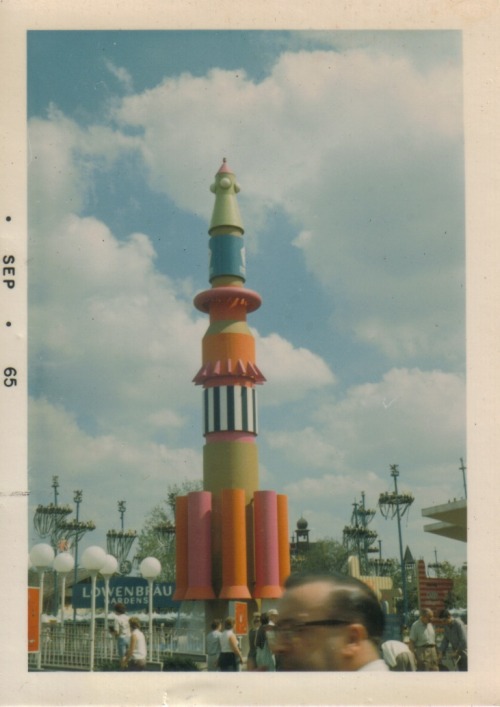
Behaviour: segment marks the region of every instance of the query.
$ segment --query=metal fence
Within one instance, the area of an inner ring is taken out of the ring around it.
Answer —
[[[41,667],[51,669],[76,670],[90,670],[91,631],[89,623],[70,623],[62,624],[43,624],[41,636]],[[154,662],[163,662],[167,657],[175,655],[188,655],[201,662],[205,661],[205,635],[203,629],[175,628],[160,624],[153,626],[152,655],[150,659]],[[95,628],[94,669],[99,670],[105,668],[118,661],[118,657],[115,638],[108,632],[106,633],[103,625],[98,623]],[[38,664],[38,653],[28,653],[28,669],[35,670]],[[149,631],[146,627],[143,631],[149,650]]]

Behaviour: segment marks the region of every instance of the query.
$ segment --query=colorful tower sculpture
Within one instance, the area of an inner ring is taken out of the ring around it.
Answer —
[[[261,306],[261,297],[245,287],[246,271],[243,227],[236,196],[240,189],[235,177],[224,159],[211,187],[216,198],[209,230],[209,280],[212,287],[195,296],[194,304],[197,309],[209,315],[209,325],[202,342],[202,365],[192,382],[203,387],[203,419],[205,442],[203,458],[203,490],[177,499],[176,513],[177,545],[176,600],[232,600],[275,599],[281,596],[283,583],[290,570],[287,497],[273,491],[259,490],[259,471],[257,443],[258,423],[256,386],[266,381],[256,363],[255,341],[247,323],[247,315]]]

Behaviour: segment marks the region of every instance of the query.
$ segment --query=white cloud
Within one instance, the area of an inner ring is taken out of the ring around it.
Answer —
[[[360,497],[362,491],[366,490],[367,486],[372,487],[376,481],[380,484],[380,480],[372,474],[363,473],[358,475],[346,475],[324,474],[320,477],[315,478],[307,477],[295,482],[286,485],[285,491],[291,500],[296,503],[302,499],[307,498],[309,503],[320,500],[327,503],[338,502],[341,498],[347,500],[347,507],[350,499]],[[346,513],[346,520],[348,520],[349,513]]]
[[[92,435],[81,429],[74,415],[59,405],[52,404],[45,399],[31,400],[29,405],[30,445],[29,454],[31,462],[30,477],[30,493],[37,501],[47,503],[51,500],[50,480],[53,474],[60,474],[59,479],[62,497],[69,500],[73,489],[80,488],[84,491],[83,519],[94,519],[99,526],[92,537],[92,541],[98,536],[100,542],[105,542],[104,534],[108,528],[118,527],[119,517],[115,512],[117,500],[127,500],[126,526],[138,529],[142,527],[145,514],[157,503],[165,498],[168,485],[183,479],[201,479],[202,467],[201,452],[192,449],[156,444],[147,440],[129,439],[121,434]]]
[[[344,399],[334,406],[323,406],[316,414],[317,422],[327,434],[342,441],[342,448],[350,450],[345,459],[351,469],[356,469],[361,463],[371,469],[370,456],[374,459],[385,457],[385,464],[400,463],[407,468],[411,479],[418,482],[418,470],[432,461],[435,465],[450,460],[450,451],[455,450],[457,460],[463,454],[465,427],[465,385],[462,377],[438,371],[427,372],[418,370],[395,369],[388,372],[379,383],[359,385],[349,390]]]
[[[143,435],[158,435],[163,427],[165,439],[175,438],[180,431],[192,438],[201,425],[197,415],[200,407],[199,391],[188,383],[201,365],[200,343],[209,321],[197,315],[191,303],[194,293],[192,281],[171,279],[156,270],[156,253],[148,236],[142,233],[133,233],[120,242],[103,222],[93,217],[80,215],[92,186],[93,171],[103,160],[110,165],[121,155],[135,149],[137,144],[110,130],[92,127],[83,130],[55,109],[47,121],[35,120],[30,127],[36,164],[30,172],[32,197],[30,261],[37,265],[30,270],[30,336],[33,385],[50,390],[54,400],[63,399],[68,409],[79,409],[82,423],[100,430],[139,438]],[[297,349],[278,335],[258,339],[264,362],[275,382],[275,401],[303,396],[307,391],[332,382],[334,378],[324,361],[305,348]],[[164,401],[176,399],[177,412],[166,411]]]
[[[105,65],[109,72],[114,76],[127,92],[132,92],[133,88],[133,80],[131,74],[123,67],[116,66],[112,61],[106,60]]]
[[[402,57],[356,50],[344,53],[328,51],[283,53],[269,76],[258,85],[241,73],[212,70],[204,78],[182,75],[140,95],[125,98],[114,115],[121,124],[144,128],[142,151],[155,189],[166,190],[179,206],[205,216],[211,209],[205,175],[214,172],[223,153],[239,174],[242,190],[240,197],[253,231],[271,206],[282,208],[303,233],[294,243],[302,249],[306,263],[332,297],[335,327],[351,328],[361,341],[368,342],[394,359],[446,355],[455,362],[464,360],[457,355],[463,335],[463,238],[461,218],[457,203],[462,197],[462,133],[461,84],[459,68],[446,63],[422,73]],[[426,311],[415,321],[408,317],[408,308]],[[213,135],[224,136],[214,143]]]
[[[411,480],[418,484],[420,470],[430,464],[449,463],[449,450],[455,450],[457,460],[464,453],[465,411],[465,381],[459,376],[438,371],[426,372],[418,370],[392,369],[378,382],[354,386],[340,399],[326,399],[311,411],[303,428],[281,430],[276,420],[273,431],[267,430],[266,439],[269,447],[279,449],[290,462],[302,469],[305,464],[327,471],[334,468],[337,473],[355,475],[373,470],[378,474],[391,463],[400,463],[407,468]]]
[[[31,321],[32,355],[35,372],[41,355],[39,374],[42,381],[50,375],[52,394],[63,393],[69,407],[81,408],[97,422],[103,431],[128,427],[131,434],[146,434],[158,425],[151,423],[172,395],[189,406],[195,402],[195,392],[185,386],[199,367],[199,343],[205,328],[204,321],[195,318],[190,300],[179,296],[175,283],[155,271],[154,260],[155,254],[148,237],[135,233],[125,242],[118,242],[104,224],[93,219],[69,216],[37,243],[34,251],[39,258],[33,283],[33,303],[30,311]]]
[[[376,506],[380,492],[394,489],[389,466],[397,463],[400,471],[399,490],[411,490],[415,497],[407,525],[407,543],[418,537],[418,548],[432,548],[436,537],[423,535],[424,520],[420,509],[463,496],[462,478],[458,469],[461,457],[465,455],[465,389],[463,377],[436,371],[393,369],[376,383],[368,383],[351,387],[342,398],[330,399],[325,395],[321,403],[311,409],[301,406],[298,411],[302,423],[283,427],[281,419],[268,418],[266,427],[261,436],[261,455],[276,476],[281,479],[290,504],[290,518],[292,525],[304,511],[318,538],[328,536],[342,538],[342,528],[350,521],[353,502],[361,500],[361,493],[365,491],[367,507]],[[385,526],[379,514],[377,530],[388,544],[386,549],[397,554],[397,547],[392,538],[390,525]]]
[[[294,348],[292,344],[275,333],[264,337],[256,335],[256,343],[259,366],[268,380],[266,384],[266,392],[259,395],[263,403],[277,405],[287,401],[299,399],[313,390],[334,384],[336,380],[335,376],[322,358],[305,348]]]
[[[271,449],[278,450],[283,457],[290,460],[295,465],[301,465],[310,469],[318,468],[322,469],[342,466],[342,454],[336,446],[320,432],[310,427],[305,427],[292,441],[290,432],[276,432],[266,435],[268,444]],[[318,480],[304,479],[306,483],[312,481],[314,485]]]
[[[154,426],[160,428],[166,428],[170,427],[175,428],[180,428],[186,423],[185,417],[181,416],[174,410],[166,408],[156,411],[148,416],[148,422]]]
[[[97,125],[82,128],[52,105],[47,120],[35,118],[30,120],[28,136],[29,144],[28,156],[29,162],[29,202],[31,239],[33,234],[47,231],[63,217],[70,213],[79,214],[84,207],[93,188],[93,179],[98,168],[109,167],[121,154],[134,152],[139,146],[135,138],[124,135],[105,126]]]
[[[148,168],[152,189],[165,192],[180,208],[200,214],[205,222],[213,204],[208,180],[224,154],[242,182],[241,203],[249,225],[248,246],[258,248],[257,228],[265,222],[267,209],[282,209],[297,229],[293,245],[302,250],[305,263],[332,300],[331,326],[374,346],[398,363],[422,359],[421,368],[393,368],[378,382],[355,386],[333,399],[336,377],[326,361],[309,349],[295,347],[277,333],[257,337],[257,361],[268,381],[260,397],[263,406],[283,404],[261,437],[262,478],[289,492],[292,513],[308,511],[319,538],[348,521],[353,500],[364,489],[372,500],[390,484],[389,463],[400,463],[404,483],[417,489],[425,506],[452,495],[455,462],[464,452],[464,380],[456,374],[424,370],[426,358],[438,356],[460,369],[462,345],[462,248],[459,217],[452,219],[461,178],[459,79],[454,67],[419,73],[407,62],[357,51],[284,54],[268,78],[257,85],[241,73],[214,70],[199,79],[185,74],[143,94],[126,97],[114,114],[123,127],[143,128],[143,136],[129,137],[100,125],[82,129],[54,109],[46,121],[34,120],[30,126],[30,236],[31,338],[31,379],[50,393],[51,399],[31,401],[31,481],[39,499],[52,473],[64,474],[68,487],[80,479],[99,490],[95,512],[108,518],[110,504],[139,487],[137,502],[146,511],[151,505],[151,487],[163,490],[171,480],[201,477],[200,391],[188,383],[200,366],[200,342],[208,322],[192,310],[193,283],[160,275],[150,236],[136,232],[120,242],[102,220],[81,216],[89,202],[96,169],[110,168],[120,156],[140,154]],[[412,520],[421,533],[422,523],[416,506]],[[433,479],[433,492],[426,491],[427,479]]]

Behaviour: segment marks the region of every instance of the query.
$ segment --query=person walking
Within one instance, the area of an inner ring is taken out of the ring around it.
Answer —
[[[219,666],[219,658],[221,650],[221,644],[220,640],[222,633],[221,634],[222,621],[218,619],[211,622],[211,629],[206,638],[207,662],[207,671],[217,671]]]
[[[252,626],[248,633],[248,638],[249,650],[247,656],[247,671],[252,671],[256,670],[257,666],[256,659],[256,636],[261,623],[260,616],[260,612],[255,612],[253,616]]]
[[[444,622],[444,636],[439,649],[439,658],[442,660],[449,646],[451,646],[458,671],[468,671],[467,641],[467,630],[465,625],[460,618],[452,616],[449,610],[445,609],[440,612],[440,617]]]
[[[239,664],[243,662],[243,657],[240,650],[236,636],[233,631],[234,625],[234,620],[231,616],[224,620],[224,629],[221,634],[220,638],[221,650],[219,658],[219,665],[220,671],[227,672],[234,672],[238,671]]]
[[[274,626],[270,621],[269,615],[266,611],[261,614],[261,624],[257,632],[256,639],[256,658],[257,670],[264,671],[275,671],[276,667],[275,658],[269,644],[268,633]]]
[[[433,617],[433,613],[431,609],[426,608],[421,609],[419,618],[412,625],[410,631],[410,640],[409,644],[410,650],[414,653],[417,664],[417,671],[439,671],[439,663],[436,646],[435,631],[432,621]]]
[[[129,618],[126,614],[126,608],[123,603],[118,603],[114,606],[115,616],[113,625],[110,629],[110,632],[117,638],[117,648],[119,660],[122,661],[126,653],[129,646],[131,631],[130,632]]]
[[[122,661],[122,666],[131,671],[140,671],[145,670],[146,665],[147,651],[146,639],[143,633],[140,629],[141,623],[138,617],[130,617],[129,622],[131,632],[130,637],[130,642],[125,656]]]

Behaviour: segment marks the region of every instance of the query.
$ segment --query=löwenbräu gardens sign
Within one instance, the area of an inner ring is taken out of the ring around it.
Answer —
[[[115,603],[121,602],[125,605],[128,612],[133,611],[148,610],[149,604],[149,588],[147,580],[137,577],[116,577],[109,580],[108,606],[111,612]],[[177,610],[181,603],[172,600],[175,590],[175,583],[161,582],[153,582],[153,611],[168,609]],[[73,597],[72,602],[73,608],[91,608],[91,582],[80,582],[73,586]],[[105,581],[98,581],[96,585],[96,608],[105,608]]]

